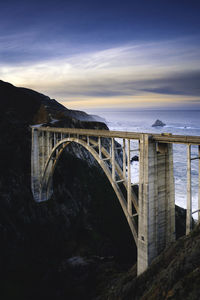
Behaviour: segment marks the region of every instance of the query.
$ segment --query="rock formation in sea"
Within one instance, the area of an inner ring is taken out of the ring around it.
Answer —
[[[162,120],[157,119],[152,126],[153,127],[160,127],[158,126],[162,127],[166,125],[166,124],[161,121]]]

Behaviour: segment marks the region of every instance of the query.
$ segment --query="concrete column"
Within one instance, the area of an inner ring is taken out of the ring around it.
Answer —
[[[130,159],[131,161],[130,152],[130,141],[128,138],[127,155],[127,167],[128,171],[127,182],[127,209],[130,217],[131,215],[132,217],[132,202],[131,198],[132,194],[131,179],[131,172]]]
[[[55,147],[56,143],[56,133],[54,131],[53,136],[53,144]]]
[[[38,131],[36,127],[35,129],[33,126],[32,131],[32,151],[31,156],[32,170],[32,174],[31,178],[32,182],[32,191],[34,198],[37,202],[41,201],[41,184],[43,173],[44,168],[46,160],[45,159],[45,149],[44,132]]]
[[[51,149],[50,136],[50,132],[48,132],[46,133],[46,137],[47,151],[47,157],[49,157]]]
[[[126,141],[127,140],[123,139],[123,177],[125,181],[126,179]]]
[[[187,148],[187,207],[186,224],[186,235],[187,235],[191,232],[192,226],[192,200],[191,191],[192,193],[191,186],[191,145],[188,145]]]
[[[114,182],[115,180],[115,149],[114,138],[112,138],[111,141],[111,148],[112,148],[111,152],[111,156],[112,170],[112,178]]]
[[[40,177],[42,177],[44,168],[45,166],[47,155],[45,147],[45,132],[39,131],[38,132],[38,144],[39,156],[40,172]]]
[[[46,164],[51,152],[52,148],[52,144],[51,135],[47,132],[39,131],[35,128],[32,128],[32,145],[31,162],[32,166],[31,183],[33,196],[35,200],[35,201],[39,202],[41,201],[45,201],[49,199],[52,193],[52,178],[50,178],[51,171],[52,167],[52,160],[50,161],[46,170],[45,177],[44,174]]]
[[[151,263],[154,258],[172,241],[175,239],[175,215],[174,192],[173,165],[173,158],[172,145],[168,144],[158,144],[152,140],[150,135],[146,134],[142,134],[140,140],[140,151],[139,158],[140,166],[139,183],[140,181],[139,190],[139,213],[138,246],[138,275],[145,271]]]
[[[40,196],[41,200],[39,201],[44,201],[48,200],[51,196],[53,192],[52,181],[52,166],[53,162],[54,161],[50,160],[47,167],[46,166],[47,163],[51,154],[52,149],[53,135],[52,136],[50,132],[45,132],[43,144],[44,144],[44,158],[46,170],[45,167],[42,171],[41,186],[41,194]]]
[[[99,153],[99,157],[102,158],[101,145],[101,137],[98,137],[98,141]]]
[[[175,241],[176,237],[175,218],[175,188],[174,175],[173,154],[173,144],[165,144],[167,148],[166,158],[166,202],[168,210],[167,209],[166,238],[166,244],[168,244]]]
[[[39,156],[38,137],[38,132],[36,128],[32,128],[32,141],[31,160],[31,185],[33,196],[35,201],[39,201],[40,187],[40,171]]]

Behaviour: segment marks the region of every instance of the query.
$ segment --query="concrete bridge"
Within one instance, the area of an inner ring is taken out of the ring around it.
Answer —
[[[52,182],[53,175],[56,165],[63,150],[71,143],[76,143],[81,145],[90,152],[102,168],[109,180],[117,196],[130,228],[138,250],[138,275],[145,271],[151,263],[154,258],[167,246],[175,240],[175,196],[173,166],[173,143],[178,143],[187,144],[187,209],[186,234],[190,233],[192,222],[191,176],[191,160],[200,158],[200,146],[198,148],[199,153],[198,157],[191,157],[191,145],[200,145],[200,141],[200,137],[190,136],[182,136],[167,134],[155,134],[98,130],[75,129],[67,128],[37,127],[32,127],[32,169],[31,178],[32,190],[35,201],[47,201],[51,196],[53,191]],[[139,151],[139,180],[138,184],[139,190],[138,195],[135,194],[131,180],[131,167],[130,163],[132,151]],[[122,164],[120,165],[116,159],[116,151],[121,151],[122,155]],[[132,149],[131,147],[131,141],[138,141],[138,149]],[[115,139],[121,139],[121,146],[115,142]],[[199,171],[200,169],[200,159],[199,161]],[[126,192],[124,196],[124,188]]]

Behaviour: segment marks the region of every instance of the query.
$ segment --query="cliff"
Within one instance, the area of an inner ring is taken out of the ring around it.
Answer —
[[[5,113],[8,118],[10,117],[10,121],[17,119],[19,119],[30,124],[38,124],[43,123],[54,122],[57,120],[68,120],[71,127],[82,123],[77,121],[90,121],[95,122],[98,116],[93,116],[81,111],[74,110],[70,110],[65,107],[54,99],[52,99],[47,96],[32,90],[25,88],[20,88],[16,87],[9,83],[0,80],[0,93],[1,99],[0,104],[1,114]]]

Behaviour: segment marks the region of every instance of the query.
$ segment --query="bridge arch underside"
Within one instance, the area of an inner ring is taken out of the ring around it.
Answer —
[[[65,138],[57,143],[52,150],[44,166],[43,174],[41,182],[40,195],[40,201],[44,201],[48,200],[51,196],[53,191],[53,186],[52,182],[55,169],[60,157],[64,150],[69,144],[74,143],[78,144],[82,146],[88,150],[102,168],[110,183],[119,201],[128,223],[135,241],[136,245],[138,241],[137,234],[137,221],[134,216],[129,214],[127,207],[127,201],[125,196],[122,190],[127,190],[127,180],[122,181],[123,179],[123,172],[117,162],[115,160],[115,165],[116,177],[123,182],[121,184],[117,184],[117,183],[112,177],[112,164],[109,159],[110,155],[107,150],[103,147],[101,147],[101,156],[94,148],[98,147],[98,143],[94,140],[90,139],[90,143],[89,144],[85,141],[78,138],[70,137],[69,138]],[[131,200],[132,198],[133,211],[137,213],[138,212],[137,199],[134,191],[132,191]],[[102,158],[103,156],[105,159],[104,161]],[[120,187],[123,186],[123,189]]]

